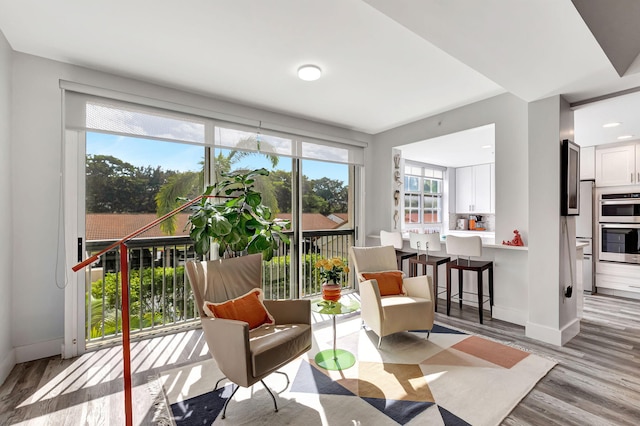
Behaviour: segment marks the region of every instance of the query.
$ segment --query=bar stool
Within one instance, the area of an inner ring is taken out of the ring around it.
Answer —
[[[436,251],[440,251],[441,247],[440,237],[440,233],[424,234],[410,233],[410,247],[417,250],[416,256],[409,259],[409,277],[417,276],[418,265],[422,265],[422,271],[425,276],[427,274],[428,266],[432,266],[432,274],[434,286],[434,304],[435,310],[437,310],[438,298],[439,293],[438,286],[438,266],[450,262],[450,257],[446,257],[429,255],[429,250]],[[420,254],[420,250],[425,250],[425,254]]]
[[[472,271],[477,273],[477,288],[479,319],[481,325],[483,322],[483,305],[486,301],[483,296],[483,272],[488,269],[489,287],[489,299],[491,315],[492,315],[493,299],[493,261],[474,261],[469,258],[473,256],[476,257],[482,255],[482,241],[479,236],[463,237],[459,237],[448,235],[446,241],[446,249],[448,254],[459,256],[456,260],[447,263],[447,315],[450,316],[451,294],[451,272],[454,268],[458,270],[458,277],[459,289],[458,296],[460,309],[462,309],[463,293],[463,275],[464,271]],[[467,260],[461,259],[460,256],[467,256]]]
[[[415,252],[408,252],[403,250],[404,242],[402,238],[402,234],[399,232],[392,232],[381,230],[380,233],[381,246],[385,246],[390,245],[394,247],[396,255],[398,270],[402,271],[404,269],[402,267],[403,261],[412,257],[415,256]]]

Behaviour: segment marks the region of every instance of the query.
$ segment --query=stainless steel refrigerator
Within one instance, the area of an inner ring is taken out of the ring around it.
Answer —
[[[584,255],[584,259],[582,263],[583,267],[583,287],[584,291],[590,294],[595,292],[594,279],[593,238],[593,231],[595,226],[594,221],[595,217],[594,212],[594,181],[589,180],[580,182],[580,206],[579,215],[576,219],[576,237],[578,242],[584,242],[590,244],[583,249]]]

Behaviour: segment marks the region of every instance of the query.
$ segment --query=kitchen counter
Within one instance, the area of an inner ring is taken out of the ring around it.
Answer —
[[[495,232],[485,231],[454,230],[448,235],[479,235],[482,239],[483,247],[481,259],[493,261],[494,265],[494,297],[493,318],[524,326],[528,319],[528,303],[529,283],[527,271],[528,267],[528,247],[502,245],[501,241],[496,245]],[[429,254],[436,256],[447,256],[446,249],[446,235],[441,235],[442,246],[437,250],[429,250]],[[438,275],[438,286],[442,292],[446,287],[446,269],[442,266],[442,271]],[[367,246],[379,245],[379,235],[367,235]],[[465,281],[465,285],[470,289],[474,289],[476,276],[469,276]],[[404,251],[415,251],[409,247],[409,233],[404,233]],[[457,288],[457,274],[452,274],[452,285]],[[463,302],[472,306],[477,306],[476,301],[471,300]],[[442,301],[442,306],[446,306],[446,302]],[[440,298],[444,297],[441,293]]]
[[[502,245],[501,241],[496,245],[495,232],[481,231],[461,231],[454,231],[449,235],[481,235],[483,243],[483,250],[481,259],[494,261],[494,297],[493,318],[520,325],[525,326],[529,318],[529,300],[528,257],[528,247]],[[446,236],[442,235],[441,240],[443,244],[439,250],[429,250],[429,254],[436,256],[446,256]],[[581,267],[579,263],[576,266],[576,294],[581,294]],[[438,286],[441,291],[446,288],[446,274],[444,268],[438,275]],[[583,250],[587,243],[581,242],[576,242],[577,255],[575,261],[582,262]],[[379,235],[368,235],[368,245],[379,245]],[[476,278],[471,276],[465,279],[465,285],[470,289],[474,288]],[[409,234],[405,233],[405,251],[415,251],[409,247]],[[452,285],[457,289],[457,274],[452,274]],[[474,301],[470,300],[463,303],[478,306]],[[439,305],[446,306],[446,301],[442,299]]]
[[[512,246],[504,245],[500,243],[496,244],[495,239],[495,232],[489,231],[456,230],[449,230],[447,234],[459,236],[469,236],[476,235],[481,237],[483,248],[513,250],[528,251],[528,246]],[[403,240],[407,242],[409,241],[409,232],[403,234]],[[368,238],[379,240],[379,235],[368,235]],[[441,235],[441,241],[444,245],[446,242],[446,235]]]

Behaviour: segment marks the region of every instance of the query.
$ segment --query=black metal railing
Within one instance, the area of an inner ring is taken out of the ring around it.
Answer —
[[[198,313],[192,291],[184,270],[185,263],[190,260],[202,260],[195,253],[191,239],[184,237],[140,238],[128,241],[129,256],[130,327],[132,335],[161,330],[176,326],[197,324]],[[303,231],[300,247],[298,283],[295,287],[293,278],[296,265],[291,264],[292,245],[281,244],[271,260],[263,263],[263,289],[266,299],[288,299],[294,297],[312,297],[321,294],[321,282],[315,264],[320,258],[339,257],[348,265],[348,250],[354,240],[354,230],[333,230],[329,231]],[[87,267],[86,302],[86,341],[88,345],[105,342],[120,336],[122,328],[119,249],[115,248],[102,256],[98,262]],[[87,251],[89,256],[102,250],[112,244],[113,240],[87,241]],[[342,284],[345,289],[353,287],[352,279]]]

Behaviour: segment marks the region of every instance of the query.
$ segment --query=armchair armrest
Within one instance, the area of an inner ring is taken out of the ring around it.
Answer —
[[[249,328],[246,322],[241,321],[207,317],[202,317],[201,320],[203,331],[211,354],[214,358],[219,367],[231,381],[242,386],[248,386],[248,377],[252,377],[251,359],[249,341]]]
[[[431,276],[423,275],[418,277],[405,278],[403,281],[403,285],[406,290],[408,295],[414,297],[424,298],[429,300],[434,301],[434,294],[433,285]]]
[[[380,330],[383,322],[383,311],[381,303],[381,298],[378,285],[377,280],[373,279],[374,280],[366,280],[360,283],[361,311],[361,316],[364,322],[370,327],[376,330]]]
[[[268,311],[274,318],[276,322],[276,325],[283,324],[311,324],[311,307],[310,300],[298,299],[293,300],[264,300],[263,302]]]

